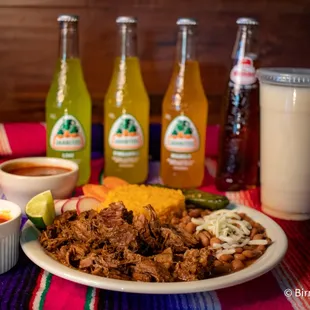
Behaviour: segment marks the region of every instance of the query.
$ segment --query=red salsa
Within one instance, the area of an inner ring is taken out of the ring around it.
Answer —
[[[8,215],[4,214],[1,214],[0,212],[0,224],[10,220],[10,217]]]
[[[26,165],[20,164],[19,164],[11,168],[6,170],[11,174],[13,174],[23,176],[49,176],[56,175],[69,172],[72,170],[64,167],[50,166]]]

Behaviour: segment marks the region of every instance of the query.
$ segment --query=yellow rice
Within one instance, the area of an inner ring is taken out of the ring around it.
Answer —
[[[176,211],[185,210],[185,198],[183,194],[180,190],[169,189],[155,186],[139,185],[125,185],[116,188],[108,192],[107,197],[99,208],[100,211],[103,208],[107,208],[110,204],[114,202],[118,202],[122,201],[126,208],[132,211],[136,214],[142,213],[147,215],[147,211],[143,207],[150,204],[154,209],[159,217],[163,219],[167,219]]]

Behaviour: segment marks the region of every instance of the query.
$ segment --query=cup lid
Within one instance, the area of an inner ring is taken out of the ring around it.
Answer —
[[[261,68],[257,70],[257,76],[260,82],[263,83],[272,84],[282,86],[293,86],[306,87],[310,86],[310,69],[304,68]]]

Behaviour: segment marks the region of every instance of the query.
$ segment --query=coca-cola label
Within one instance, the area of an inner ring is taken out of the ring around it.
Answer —
[[[256,77],[256,72],[255,68],[253,64],[253,60],[252,59],[248,57],[244,57],[244,58],[238,60],[237,64],[233,67],[231,71],[230,76],[231,81],[235,84],[242,85],[251,85],[255,83],[257,78]]]

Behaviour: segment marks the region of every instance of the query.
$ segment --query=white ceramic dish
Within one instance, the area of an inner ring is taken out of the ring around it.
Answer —
[[[7,200],[14,202],[21,207],[23,213],[25,213],[24,209],[29,200],[36,195],[47,190],[51,190],[54,199],[62,199],[70,197],[77,183],[79,169],[78,164],[70,160],[46,157],[30,157],[28,158],[20,158],[6,161],[0,165],[0,185]],[[5,171],[5,169],[19,163],[24,163],[45,166],[49,166],[69,168],[71,171],[60,174],[48,176],[23,176],[11,174]]]
[[[9,201],[3,200],[0,199],[0,214],[4,214],[8,216],[9,220],[4,222],[0,224],[0,275],[8,271],[15,266],[18,260],[19,256],[19,244],[20,234],[21,214],[21,210],[19,206]]]
[[[39,231],[28,221],[23,228],[21,238],[21,246],[26,255],[36,264],[47,271],[60,277],[78,283],[93,287],[115,291],[152,294],[167,294],[188,293],[215,290],[232,286],[243,283],[258,277],[269,271],[279,263],[286,253],[288,244],[286,235],[278,224],[265,215],[251,208],[240,205],[231,205],[232,208],[239,212],[243,212],[264,226],[268,235],[274,242],[267,250],[262,257],[257,260],[254,264],[238,272],[228,275],[215,278],[191,282],[157,283],[150,283],[138,282],[110,279],[88,274],[67,267],[54,260],[45,253],[38,240]]]

